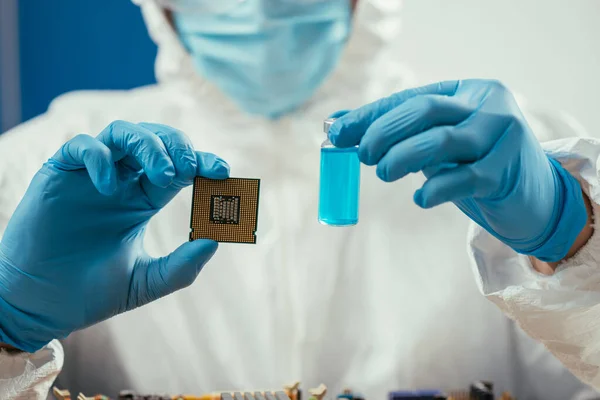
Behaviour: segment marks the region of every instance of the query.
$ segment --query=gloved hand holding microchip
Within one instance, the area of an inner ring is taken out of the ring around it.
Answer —
[[[195,151],[189,139],[181,132],[167,126],[154,124],[135,124],[118,121],[108,126],[98,137],[79,135],[65,144],[37,173],[8,225],[0,246],[0,342],[28,352],[36,351],[53,339],[65,337],[74,331],[145,304],[191,284],[218,247],[213,240],[198,240],[183,244],[170,255],[156,259],[147,255],[142,246],[146,223],[184,187],[191,184],[196,176],[225,180],[229,174],[229,167],[223,160],[212,154]]]

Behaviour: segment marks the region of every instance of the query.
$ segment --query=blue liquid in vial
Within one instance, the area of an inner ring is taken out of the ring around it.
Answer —
[[[357,224],[358,219],[360,181],[360,163],[356,147],[346,148],[325,147],[321,149],[320,185],[319,206],[319,223],[335,226],[345,226]]]

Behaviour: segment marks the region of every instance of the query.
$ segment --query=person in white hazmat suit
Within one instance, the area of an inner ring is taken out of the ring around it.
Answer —
[[[401,3],[381,0],[310,2],[286,0],[235,2],[230,9],[212,10],[209,2],[139,1],[150,35],[159,47],[156,65],[158,84],[129,91],[80,92],[63,95],[52,103],[48,112],[0,136],[0,219],[5,253],[26,224],[16,223],[27,216],[15,210],[33,178],[29,192],[44,178],[35,171],[66,142],[78,140],[99,149],[95,136],[114,153],[125,154],[117,136],[130,129],[168,131],[172,126],[185,133],[198,151],[216,153],[231,166],[231,176],[262,178],[257,242],[256,246],[222,245],[192,286],[122,315],[106,318],[166,294],[161,292],[96,318],[105,321],[74,333],[63,341],[65,353],[56,339],[45,346],[36,329],[14,330],[32,336],[30,353],[0,352],[0,393],[5,398],[43,398],[62,366],[59,384],[74,391],[114,393],[124,388],[142,392],[195,393],[216,390],[278,387],[297,378],[306,388],[324,381],[334,393],[349,384],[371,399],[382,399],[389,390],[404,388],[457,388],[479,379],[492,380],[498,389],[511,391],[521,399],[562,399],[593,398],[595,392],[579,380],[600,388],[596,305],[600,290],[596,268],[600,245],[593,235],[574,257],[572,253],[551,276],[538,273],[531,266],[557,259],[537,251],[546,245],[519,238],[505,239],[510,229],[489,219],[499,206],[480,193],[477,201],[433,206],[452,199],[449,193],[425,183],[425,178],[453,176],[425,165],[398,172],[398,166],[417,163],[401,147],[387,152],[401,158],[385,159],[386,140],[359,129],[364,121],[376,119],[386,107],[406,117],[380,123],[381,130],[396,126],[395,135],[422,123],[420,112],[428,103],[436,126],[450,126],[455,115],[490,111],[475,100],[492,98],[493,107],[508,105],[507,90],[493,81],[447,82],[388,98],[411,84],[393,44],[399,32]],[[360,160],[377,168],[362,168],[360,223],[347,230],[317,224],[319,145],[325,138],[321,122],[335,110],[356,108],[336,121],[334,143],[342,147],[360,144]],[[514,218],[520,232],[539,227],[545,196],[531,207],[534,196],[543,196],[547,176],[570,181],[557,162],[542,162],[520,123],[512,123],[483,147],[499,168],[512,160],[509,149],[524,148],[516,157],[528,166],[517,170],[520,182],[537,181],[535,189],[502,194],[529,208]],[[544,145],[547,152],[576,178],[593,203],[600,201],[597,167],[600,143],[582,136],[574,124],[557,116],[528,112],[527,122],[539,140],[569,138]],[[153,257],[166,256],[188,240],[191,193],[188,187],[167,204],[145,227],[144,247]],[[66,274],[66,287],[52,295],[57,303],[65,293],[82,292],[87,301],[111,303],[115,289],[101,280],[88,287]],[[29,256],[39,250],[35,245],[13,253],[11,268],[0,269],[0,297],[8,304],[17,304],[7,280],[22,254]],[[204,175],[222,179],[224,163],[206,153],[197,167]],[[67,171],[76,156],[63,146],[45,171]],[[87,223],[75,217],[78,202],[62,208],[67,226]],[[89,178],[83,182],[62,197],[81,202]],[[560,200],[565,210],[573,210],[578,186],[570,184],[570,196]],[[62,238],[51,247],[82,243],[83,229],[69,239]],[[5,334],[1,340],[27,351],[17,335]],[[581,227],[581,214],[573,213],[560,223]],[[15,319],[0,317],[0,331],[8,332]],[[509,175],[487,180],[487,184],[506,185]],[[461,210],[478,223],[470,227],[468,251],[465,246],[469,221]],[[478,121],[496,121],[494,108]],[[459,156],[441,161],[457,165],[465,161]],[[53,339],[69,335],[64,329],[55,329]],[[451,102],[462,97],[469,108]],[[434,102],[419,104],[421,94]],[[69,311],[78,302],[64,300]],[[55,319],[67,321],[67,309]],[[499,310],[517,321],[527,335]],[[505,150],[502,137],[513,138]],[[29,302],[9,309],[28,309]],[[165,124],[137,126],[142,121]],[[184,9],[195,2],[197,11]],[[471,190],[459,184],[455,191]],[[79,328],[97,321],[82,321]]]

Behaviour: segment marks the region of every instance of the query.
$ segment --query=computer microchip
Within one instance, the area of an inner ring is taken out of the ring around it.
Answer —
[[[230,178],[223,180],[212,180],[197,176],[194,181],[192,207],[190,241],[203,238],[210,239],[220,242],[247,243],[256,243],[256,237],[259,197],[260,179]]]

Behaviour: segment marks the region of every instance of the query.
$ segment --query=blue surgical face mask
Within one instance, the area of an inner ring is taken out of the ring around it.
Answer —
[[[349,0],[331,0],[314,3],[295,3],[290,0],[248,0],[237,8],[223,15],[204,15],[174,11],[174,20],[181,40],[192,56],[200,74],[217,85],[243,109],[248,112],[274,118],[294,109],[307,101],[337,64],[350,31],[351,13]]]

